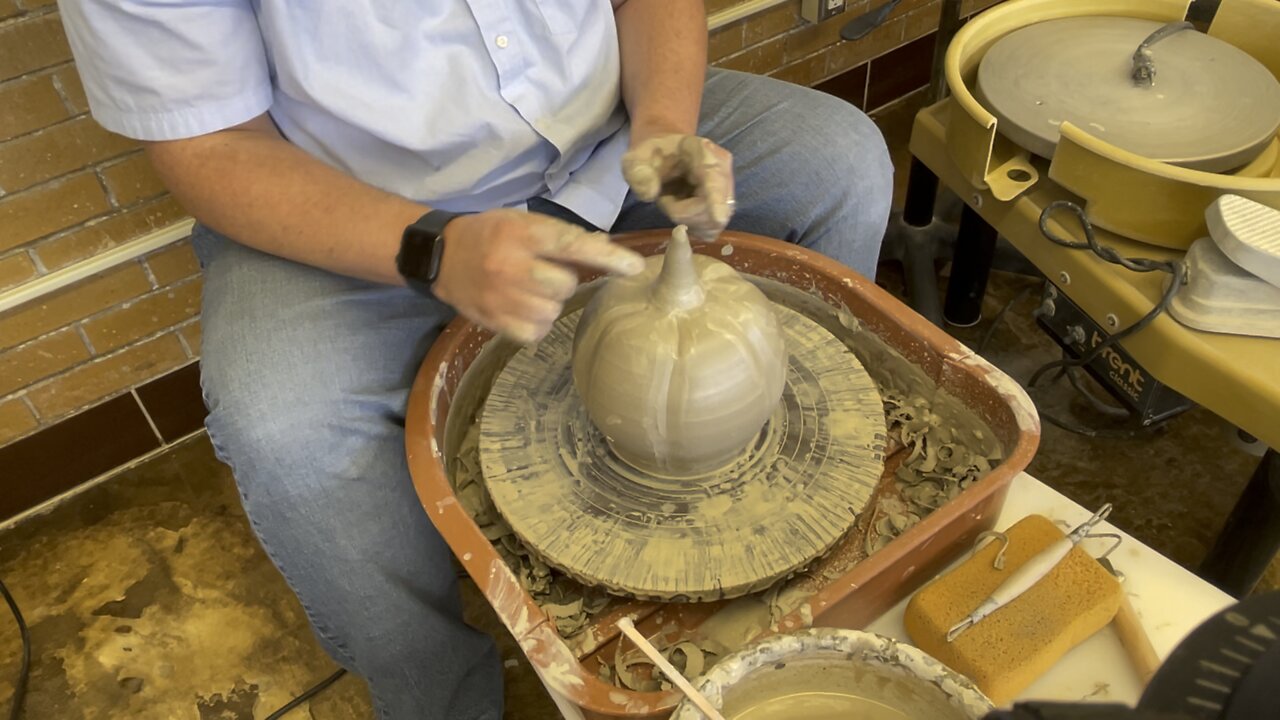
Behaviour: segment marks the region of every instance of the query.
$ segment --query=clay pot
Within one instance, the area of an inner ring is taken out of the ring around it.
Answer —
[[[770,299],[727,264],[709,256],[693,254],[684,227],[676,229],[664,257],[651,257],[640,275],[610,280],[587,304],[574,337],[573,379],[590,417],[619,458],[652,475],[683,478],[708,473],[726,465],[751,442],[780,403],[788,361],[782,334]]]
[[[895,720],[979,720],[994,709],[990,701],[966,678],[954,672],[916,648],[876,634],[858,631],[824,628],[773,636],[723,658],[693,685],[729,720],[768,720],[857,718]],[[705,716],[687,699],[679,705],[670,720],[700,720]]]

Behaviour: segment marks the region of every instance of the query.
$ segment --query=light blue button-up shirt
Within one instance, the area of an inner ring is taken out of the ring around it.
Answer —
[[[545,196],[602,228],[612,226],[627,190],[619,166],[627,143],[626,116],[621,103],[619,50],[611,0],[60,0],[63,19],[95,119],[107,129],[139,140],[169,140],[191,137],[234,126],[268,111],[286,138],[315,157],[374,186],[422,202],[458,211],[522,206],[529,197]]]

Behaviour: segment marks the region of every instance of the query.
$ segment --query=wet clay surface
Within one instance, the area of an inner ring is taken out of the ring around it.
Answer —
[[[691,479],[721,468],[738,456],[776,410],[787,378],[788,345],[778,315],[763,294],[723,260],[693,253],[684,226],[674,230],[664,255],[648,257],[643,273],[608,280],[588,303],[572,333],[572,377],[586,411],[615,454],[630,465],[650,474]]]
[[[592,424],[566,375],[576,313],[562,318],[545,340],[516,354],[499,374],[483,406],[479,444],[480,466],[494,507],[519,538],[547,562],[587,585],[604,587],[619,595],[656,600],[714,600],[762,589],[817,557],[845,534],[870,499],[883,469],[884,416],[876,384],[844,345],[816,323],[783,306],[763,310],[779,317],[791,352],[785,391],[765,424],[726,467],[682,478],[657,477],[637,470],[612,453],[602,436],[610,431]],[[450,412],[475,413],[469,403],[459,402]],[[464,499],[464,506],[481,523],[475,506]],[[455,486],[466,480],[454,475]]]

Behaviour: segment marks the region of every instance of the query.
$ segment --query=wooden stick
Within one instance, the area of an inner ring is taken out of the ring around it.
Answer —
[[[726,720],[723,716],[716,710],[702,694],[698,692],[681,673],[664,658],[661,654],[636,628],[630,618],[624,617],[617,622],[617,627],[661,670],[695,705],[709,720]]]
[[[1124,648],[1139,675],[1141,686],[1145,687],[1158,668],[1161,662],[1135,610],[1129,600],[1127,593],[1123,593],[1120,606],[1114,621],[1116,631]]]

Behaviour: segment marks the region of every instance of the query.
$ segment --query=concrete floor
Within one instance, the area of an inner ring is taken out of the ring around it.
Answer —
[[[26,718],[73,720],[128,717],[143,720],[259,720],[336,668],[313,640],[299,605],[257,545],[240,510],[231,474],[214,459],[208,440],[201,437],[77,495],[48,512],[0,531],[0,574],[26,612],[36,650]],[[1230,443],[1230,428],[1210,414],[1193,409],[1157,432],[1127,440],[1093,439],[1048,427],[1030,472],[1088,507],[1114,502],[1113,521],[1179,563],[1192,568],[1200,560],[1256,461]],[[994,332],[985,355],[1016,378],[1024,380],[1037,365],[1058,356],[1054,345],[1031,321],[1035,290],[1025,293]],[[463,582],[473,622],[499,638],[507,664],[509,720],[545,720],[557,716],[532,672],[470,581]],[[352,720],[372,717],[366,691],[360,679],[348,676],[293,716],[315,720]],[[0,708],[7,708],[18,658],[18,634],[0,611]],[[1064,383],[1035,393],[1042,409],[1083,422],[1099,422]],[[998,273],[988,295],[984,315],[987,319],[1036,280]],[[913,107],[908,103],[879,118],[901,160]],[[975,328],[955,331],[960,340],[975,346],[991,322],[986,319]],[[894,267],[884,267],[880,282],[894,290],[901,284]],[[1280,587],[1275,567],[1263,586]]]
[[[231,472],[217,461],[204,435],[73,497],[47,513],[0,531],[0,575],[24,611],[34,646],[33,668],[25,718],[81,720],[132,718],[139,720],[260,720],[337,668],[315,642],[300,605],[260,549],[240,508]],[[470,579],[463,582],[470,622],[499,638],[506,665],[510,720],[546,720],[556,715],[541,685]],[[316,720],[348,720],[373,717],[363,680],[347,675],[294,717]],[[0,709],[7,709],[19,656],[19,636],[0,603]]]

